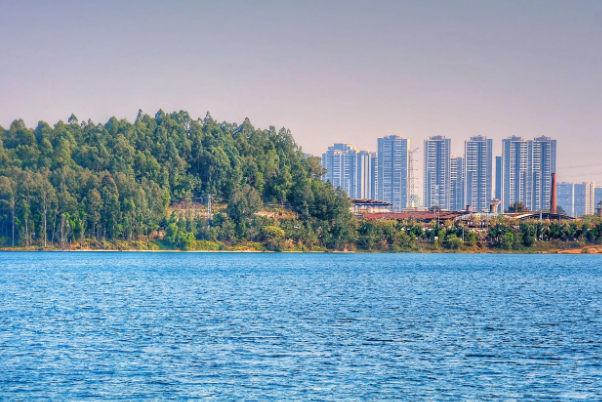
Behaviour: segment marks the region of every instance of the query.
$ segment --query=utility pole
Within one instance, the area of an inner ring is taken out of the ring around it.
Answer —
[[[11,203],[12,211],[12,246],[14,249],[15,245],[15,200],[16,199],[12,198],[12,205]]]
[[[208,204],[207,213],[208,219],[207,226],[209,227],[211,226],[212,214],[212,203],[211,194],[209,194],[208,197]]]
[[[439,196],[439,185],[434,185],[435,189],[436,189],[437,199],[437,204],[435,210],[435,215],[437,219],[437,230],[439,230],[439,213],[441,208],[438,201],[440,197]],[[432,203],[432,195],[431,197],[431,205]]]

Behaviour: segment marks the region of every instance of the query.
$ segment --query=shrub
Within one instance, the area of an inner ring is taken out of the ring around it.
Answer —
[[[474,232],[470,232],[468,235],[467,240],[466,242],[468,246],[473,247],[477,244],[477,237],[475,233]]]
[[[514,234],[512,233],[506,233],[503,238],[502,243],[502,248],[503,248],[507,250],[511,250],[513,246],[514,242]]]
[[[195,250],[204,251],[215,251],[220,250],[220,245],[219,243],[203,240],[199,240],[201,241],[196,241],[195,248]]]
[[[522,242],[525,247],[532,247],[535,243],[535,236],[533,235],[523,235]]]
[[[461,239],[460,239],[454,234],[450,234],[447,238],[445,242],[445,244],[446,248],[450,249],[455,250],[459,249],[463,243]]]
[[[268,249],[273,250],[280,250],[282,246],[282,242],[284,238],[285,234],[284,230],[278,227],[274,226],[266,226],[262,228],[262,234],[265,239]]]

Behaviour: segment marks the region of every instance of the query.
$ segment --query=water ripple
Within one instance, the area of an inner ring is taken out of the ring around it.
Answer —
[[[400,400],[601,400],[602,394],[602,257],[585,255],[517,255],[306,254],[61,253],[0,253],[0,399],[101,400],[196,400]]]

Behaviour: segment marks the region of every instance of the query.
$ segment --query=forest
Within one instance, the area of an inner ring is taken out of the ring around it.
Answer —
[[[218,123],[208,113],[204,119],[192,119],[186,111],[168,114],[160,110],[154,117],[140,111],[134,123],[113,117],[104,124],[78,120],[74,115],[53,125],[40,121],[35,128],[28,128],[22,120],[15,120],[8,129],[0,128],[0,246],[49,248],[77,244],[96,247],[111,246],[114,241],[150,241],[164,234],[163,246],[190,247],[193,240],[224,240],[230,245],[268,236],[266,230],[256,233],[258,223],[254,214],[262,208],[264,202],[279,204],[294,210],[305,235],[324,247],[338,248],[347,240],[351,218],[347,196],[320,181],[322,170],[318,157],[305,158],[288,130],[271,127],[266,130],[255,129],[247,118],[242,124]],[[207,220],[188,222],[168,214],[168,206],[185,201],[193,201],[209,195],[228,204],[227,210]]]
[[[0,127],[0,247],[22,249],[135,249],[320,251],[333,250],[398,251],[425,251],[542,250],[600,244],[602,237],[602,223],[595,217],[576,222],[525,222],[518,224],[501,218],[478,230],[466,228],[457,222],[432,223],[358,220],[350,212],[351,202],[344,192],[321,180],[323,173],[319,158],[304,155],[287,128],[256,129],[247,118],[242,124],[216,122],[208,112],[204,119],[194,119],[185,111],[167,114],[160,110],[154,117],[139,111],[134,123],[113,117],[103,124],[80,120],[74,115],[53,125],[41,121],[32,129],[21,120],[14,120],[8,129]],[[209,196],[215,201],[215,214],[194,214],[190,205],[203,205]]]

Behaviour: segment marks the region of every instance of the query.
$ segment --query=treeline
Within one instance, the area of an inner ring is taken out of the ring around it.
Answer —
[[[22,120],[15,120],[8,129],[0,128],[0,246],[41,247],[65,246],[67,242],[84,243],[85,239],[104,240],[134,240],[148,238],[151,233],[167,232],[168,240],[175,241],[173,221],[166,211],[171,204],[185,200],[193,201],[199,197],[210,195],[228,202],[228,213],[218,217],[216,225],[230,225],[235,229],[233,240],[246,238],[255,213],[265,202],[286,204],[296,213],[305,230],[320,233],[327,247],[339,247],[348,234],[351,220],[348,197],[320,181],[322,170],[317,157],[305,158],[288,130],[271,127],[267,130],[255,129],[247,118],[241,125],[215,121],[209,114],[203,119],[192,119],[187,112],[166,114],[161,110],[153,117],[140,111],[134,123],[114,117],[104,124],[81,122],[72,114],[67,123],[60,121],[52,126],[42,121],[34,128],[28,128]]]
[[[67,123],[60,121],[53,126],[41,121],[35,128],[28,128],[21,119],[14,121],[8,129],[0,128],[0,247],[53,248],[75,246],[82,248],[163,248],[191,250],[237,249],[278,250],[360,250],[373,251],[486,250],[538,250],[579,247],[588,244],[601,244],[602,224],[599,217],[563,222],[537,221],[518,222],[500,217],[487,222],[478,222],[476,216],[470,227],[455,221],[435,222],[356,220],[350,213],[350,202],[346,194],[321,181],[323,171],[317,157],[305,158],[288,129],[255,129],[247,118],[241,125],[216,122],[209,114],[203,119],[193,119],[185,112],[166,114],[160,111],[153,117],[140,112],[133,123],[112,118],[104,124],[81,122],[72,114]],[[189,205],[210,195],[220,203],[213,216],[174,213],[174,204]]]
[[[476,216],[469,226],[462,222],[449,220],[442,222],[433,221],[427,224],[409,220],[399,221],[375,220],[363,220],[358,224],[357,248],[363,250],[386,251],[433,251],[438,250],[489,251],[550,251],[561,249],[581,248],[590,245],[600,245],[602,241],[602,220],[596,216],[590,216],[578,221],[565,221],[535,220],[517,221],[500,215],[488,221],[482,221]]]
[[[546,251],[581,248],[602,243],[602,222],[599,217],[588,217],[581,221],[564,221],[536,220],[518,221],[501,216],[482,222],[476,216],[469,225],[463,222],[449,220],[441,222],[433,221],[428,224],[411,220],[361,220],[351,219],[344,225],[339,225],[339,233],[317,225],[305,225],[302,220],[293,217],[279,218],[253,215],[249,220],[244,232],[239,232],[231,219],[224,213],[217,213],[211,225],[207,225],[206,218],[170,217],[164,242],[174,248],[189,250],[212,250],[237,248],[263,250],[299,251],[332,249],[393,252],[454,251],[476,252],[491,251],[511,252]]]

